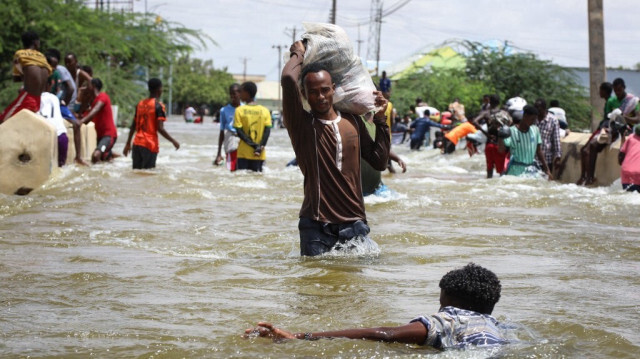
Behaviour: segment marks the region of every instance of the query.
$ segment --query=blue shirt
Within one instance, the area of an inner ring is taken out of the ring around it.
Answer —
[[[389,78],[381,78],[379,82],[380,91],[383,92],[389,92],[391,87],[391,82]]]
[[[228,104],[220,109],[220,131],[229,130],[233,132],[236,133],[236,129],[233,127],[235,112],[236,108],[231,105],[232,104]]]
[[[439,128],[444,127],[439,123],[435,122],[428,118],[424,117],[415,120],[411,123],[410,127],[415,129],[411,136],[411,140],[415,141],[419,141],[424,140],[426,133],[430,132],[430,127],[433,126]]]
[[[427,337],[423,345],[428,345],[438,349],[460,348],[464,348],[468,346],[487,347],[508,344],[505,331],[495,318],[490,315],[480,313],[449,306],[442,309],[436,314],[428,316],[420,316],[410,322],[419,322],[423,324],[427,331]]]

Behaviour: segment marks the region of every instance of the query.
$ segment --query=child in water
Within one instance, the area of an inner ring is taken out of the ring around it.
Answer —
[[[501,345],[508,343],[500,324],[491,314],[495,305],[500,300],[501,285],[497,276],[489,270],[469,262],[465,267],[448,272],[440,281],[440,309],[436,314],[417,317],[408,324],[395,327],[364,328],[319,332],[306,332],[292,333],[265,322],[259,322],[256,328],[250,328],[245,331],[245,337],[254,336],[269,337],[275,340],[288,339],[298,339],[313,340],[321,338],[343,338],[405,343],[431,346],[438,349],[463,348],[468,346],[485,347]]]

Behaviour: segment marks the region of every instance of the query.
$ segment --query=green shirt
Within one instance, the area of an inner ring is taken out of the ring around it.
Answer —
[[[615,94],[610,97],[607,100],[605,104],[604,113],[604,119],[607,119],[607,115],[614,110],[620,107],[621,103],[621,102],[617,97]]]
[[[53,83],[52,87],[50,92],[57,96],[59,91],[63,90],[62,89],[61,83],[62,83],[61,77],[59,72],[57,71],[59,70],[54,70],[48,79],[49,84]]]
[[[535,125],[530,126],[527,132],[521,132],[515,125],[511,127],[511,137],[504,139],[505,146],[510,149],[511,156],[508,169],[506,174],[517,176],[521,175],[526,171],[528,167],[533,166],[538,146],[542,143],[541,136],[538,127]]]

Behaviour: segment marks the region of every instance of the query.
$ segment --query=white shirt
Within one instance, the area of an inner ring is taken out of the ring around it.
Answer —
[[[67,133],[65,124],[60,109],[60,103],[58,98],[54,94],[47,92],[43,92],[41,95],[41,104],[40,109],[38,113],[45,118],[52,124],[55,126],[57,132],[57,136]]]
[[[193,107],[190,107],[185,110],[185,115],[186,119],[192,119],[194,118],[194,114],[198,113],[197,112]]]
[[[548,111],[552,113],[556,118],[557,119],[566,122],[566,114],[564,109],[557,107],[553,107],[548,109]]]

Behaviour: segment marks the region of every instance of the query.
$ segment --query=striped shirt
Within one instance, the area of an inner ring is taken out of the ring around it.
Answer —
[[[506,174],[511,175],[518,176],[524,173],[528,167],[533,166],[537,150],[537,146],[542,143],[540,132],[537,126],[532,125],[527,132],[522,132],[515,126],[511,126],[511,137],[504,139],[505,146],[510,149],[511,156],[509,166]]]
[[[562,156],[559,122],[552,113],[549,112],[543,120],[538,120],[537,123],[542,141],[542,150],[547,164],[551,165],[554,159]]]
[[[428,316],[421,316],[412,320],[411,322],[421,322],[425,327],[427,331],[427,337],[423,345],[427,345],[439,349],[462,348],[470,346],[484,347],[502,345],[508,343],[504,330],[495,318],[490,315],[480,313],[473,311],[461,309],[449,306],[441,309],[438,313]]]

